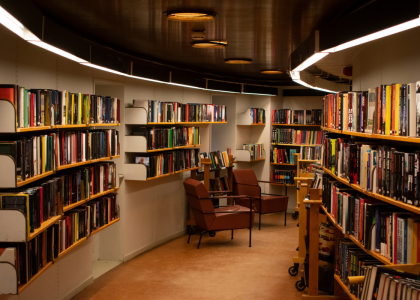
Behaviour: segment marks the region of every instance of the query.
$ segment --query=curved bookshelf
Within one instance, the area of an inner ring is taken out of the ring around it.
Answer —
[[[337,180],[358,191],[368,196],[388,203],[392,205],[397,206],[406,210],[413,212],[417,214],[420,214],[420,207],[418,207],[404,203],[382,195],[370,192],[362,188],[358,185],[349,183],[350,182],[346,179],[339,177],[334,174],[329,170],[323,166],[323,170]]]
[[[321,125],[313,125],[297,124],[280,124],[272,123],[273,126],[280,126],[295,127],[321,127]]]
[[[111,193],[116,192],[119,188],[116,189],[114,188],[103,192],[93,195],[90,197],[69,205],[63,207],[63,212],[65,212],[77,207],[92,200],[97,198]]]
[[[341,279],[337,274],[334,274],[334,278],[341,287],[349,297],[349,299],[354,300],[359,300],[354,294],[350,293],[349,289],[348,289],[347,285],[344,284]]]
[[[315,144],[311,145],[301,144],[290,144],[274,143],[270,143],[273,145],[288,146],[300,147],[303,146],[309,147],[322,146],[322,145]]]
[[[270,163],[270,165],[286,166],[296,166],[296,164],[292,164],[282,163]]]

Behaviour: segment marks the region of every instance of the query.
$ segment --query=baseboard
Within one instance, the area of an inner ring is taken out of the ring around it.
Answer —
[[[131,253],[124,256],[124,260],[123,261],[125,262],[145,252],[162,244],[180,236],[184,235],[187,232],[184,230],[182,230],[167,237],[152,243],[147,246],[144,247],[132,252]]]
[[[65,296],[61,299],[64,300],[69,300],[76,296],[79,293],[88,286],[93,283],[94,279],[93,280],[93,275],[89,277],[83,282],[78,286],[71,291]]]

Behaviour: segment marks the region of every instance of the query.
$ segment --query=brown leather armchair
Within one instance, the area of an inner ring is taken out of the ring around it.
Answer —
[[[261,192],[261,188],[258,184],[259,182],[272,183],[269,181],[258,181],[254,172],[252,169],[235,169],[233,172],[233,191],[235,195],[242,195],[244,194],[253,197],[253,203],[256,208],[256,213],[259,213],[259,230],[261,230],[261,215],[278,212],[285,212],[284,226],[286,226],[286,213],[288,204],[287,187],[285,183],[285,195],[266,194]],[[242,206],[249,207],[249,200],[243,198],[239,199],[236,199],[236,203]]]
[[[233,229],[240,229],[249,228],[249,247],[251,247],[251,235],[254,219],[254,212],[252,209],[252,199],[245,195],[235,196],[230,196],[210,197],[209,193],[204,186],[202,182],[192,179],[188,179],[184,181],[184,186],[191,209],[197,226],[203,229],[201,233],[197,249],[199,249],[203,233],[214,231],[232,230],[232,240],[233,238]],[[239,205],[227,206],[213,206],[212,199],[219,199],[222,198],[234,198],[248,199],[248,208]],[[191,234],[190,232],[187,244],[190,240]]]

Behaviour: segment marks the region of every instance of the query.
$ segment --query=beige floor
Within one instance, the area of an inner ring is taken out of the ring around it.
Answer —
[[[188,235],[180,237],[147,252],[127,262],[122,264],[98,278],[88,287],[76,296],[73,300],[142,299],[242,299],[285,299],[290,300],[301,299],[301,293],[296,290],[295,283],[298,278],[288,275],[288,268],[293,265],[292,258],[297,253],[298,235],[297,221],[292,220],[291,215],[287,214],[287,227],[284,226],[284,213],[262,216],[263,223],[262,230],[258,231],[256,222],[253,232],[252,241],[252,248],[248,247],[248,230],[235,230],[233,241],[230,237],[230,231],[218,232],[215,237],[203,236],[201,247],[197,251],[198,236],[192,236],[189,244],[187,244]]]

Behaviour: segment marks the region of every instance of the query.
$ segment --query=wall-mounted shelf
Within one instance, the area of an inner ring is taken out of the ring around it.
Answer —
[[[270,165],[274,165],[285,166],[296,166],[296,164],[292,164],[282,163],[270,163]]]
[[[321,145],[316,145],[318,144],[314,145],[300,144],[288,144],[274,143],[270,143],[273,145],[288,146],[300,147],[303,146],[308,147],[323,146]]]
[[[125,152],[132,153],[144,153],[148,152],[149,153],[165,151],[170,151],[178,149],[183,149],[200,147],[202,145],[177,146],[179,147],[165,148],[153,149],[149,150],[147,149],[148,147],[146,137],[142,136],[132,135],[128,136],[125,136]]]
[[[272,123],[273,126],[279,126],[296,127],[316,127],[320,128],[322,126],[320,125],[313,125],[297,124],[280,124]]]
[[[87,127],[109,127],[120,126],[120,123],[92,123],[87,125],[89,126]]]
[[[265,159],[265,149],[263,152],[263,158],[257,159],[251,159],[251,152],[247,150],[239,149],[237,149],[236,152],[236,162],[249,162],[260,161],[264,161]]]
[[[107,224],[91,232],[90,236],[94,235],[107,228],[112,225],[116,223],[121,220],[118,218],[116,219],[115,219]]]
[[[144,181],[148,181],[157,179],[189,171],[197,170],[201,167],[195,167],[187,169],[176,171],[175,172],[157,176],[147,178],[147,169],[145,165],[141,164],[125,164],[125,172],[124,179],[127,180]]]
[[[35,131],[50,130],[55,128],[59,128],[56,126],[34,126],[36,127],[19,128],[16,129],[16,132],[30,132]],[[59,124],[58,126],[60,126]]]
[[[265,126],[265,123],[253,123],[253,119],[251,115],[251,109],[247,109],[245,112],[241,113],[237,113],[236,118],[236,125],[245,126],[252,126],[250,125],[257,126]]]
[[[129,108],[125,108],[125,124],[128,125],[145,125],[147,124],[148,114],[147,109],[142,107],[131,107]]]
[[[106,191],[93,195],[90,197],[69,205],[63,207],[63,213],[72,209],[88,202],[92,200],[100,197],[117,191],[120,188],[113,188],[115,189],[110,189]]]

